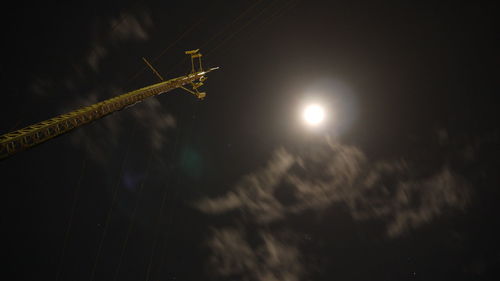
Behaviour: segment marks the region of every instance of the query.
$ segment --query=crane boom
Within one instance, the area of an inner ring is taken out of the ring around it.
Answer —
[[[172,90],[177,88],[181,88],[192,94],[196,95],[199,99],[203,99],[207,95],[203,92],[198,92],[198,88],[206,78],[204,74],[219,68],[214,68],[204,71],[200,68],[198,71],[193,70],[190,74],[172,79],[129,92],[71,112],[57,116],[48,120],[40,122],[22,129],[5,134],[0,136],[0,159],[4,159],[18,152],[22,151],[77,128],[83,125],[94,121],[112,113],[133,105],[149,97],[155,96]],[[191,61],[195,58],[196,52],[193,54],[186,52],[191,55]],[[186,88],[185,85],[192,85],[192,90]]]

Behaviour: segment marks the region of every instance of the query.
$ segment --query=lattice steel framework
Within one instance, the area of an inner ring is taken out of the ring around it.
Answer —
[[[50,119],[0,136],[0,159],[4,159],[18,152],[22,151],[77,128],[83,125],[140,102],[149,97],[155,96],[172,90],[178,88],[182,88],[202,100],[207,94],[196,90],[202,85],[206,78],[204,74],[219,68],[214,68],[204,71],[201,68],[197,71],[193,69],[190,74],[158,83],[136,90],[121,95],[59,116]],[[191,55],[191,60],[198,57],[198,50],[187,51],[186,54]],[[190,85],[192,89],[185,88]],[[155,69],[148,64],[153,70]]]

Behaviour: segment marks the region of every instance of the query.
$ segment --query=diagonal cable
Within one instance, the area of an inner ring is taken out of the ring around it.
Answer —
[[[89,281],[93,281],[94,280],[97,267],[100,256],[104,242],[110,223],[114,209],[114,207],[117,197],[121,180],[125,165],[127,159],[131,148],[136,131],[138,120],[134,124],[132,131],[132,136],[129,143],[124,156],[122,160],[122,164],[119,171],[118,176],[114,190],[111,205],[109,210],[107,216],[103,231],[99,244],[94,264],[91,273]]]

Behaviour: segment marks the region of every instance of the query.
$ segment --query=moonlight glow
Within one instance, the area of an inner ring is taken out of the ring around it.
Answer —
[[[315,105],[308,105],[303,112],[303,118],[307,124],[314,126],[315,126],[319,124],[324,120],[325,114],[324,110],[321,106]]]

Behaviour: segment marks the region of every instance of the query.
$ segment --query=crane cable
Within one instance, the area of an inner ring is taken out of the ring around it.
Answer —
[[[123,172],[125,167],[125,164],[131,149],[134,137],[136,133],[137,125],[139,121],[135,121],[132,130],[132,136],[126,149],[124,157],[122,159],[122,163],[118,175],[117,173],[118,178],[116,181],[115,187],[113,191],[113,194],[110,208],[108,211],[104,227],[103,232],[100,239],[96,256],[89,280],[91,281],[94,280],[98,263],[102,250],[102,249],[107,232],[111,220],[119,189]]]
[[[211,49],[207,52],[207,56],[213,53],[217,50],[222,46],[233,39],[233,37],[237,35],[254,21],[267,11],[272,5],[270,4],[263,9],[262,9],[260,13],[246,22],[243,26],[232,33],[217,45]],[[277,11],[266,19],[271,19],[266,23],[270,23],[278,17],[283,15],[287,11],[295,7],[301,0],[295,0],[290,1],[286,1],[286,3],[276,10]],[[280,0],[276,0],[273,4],[277,4]]]
[[[81,170],[80,176],[75,189],[73,201],[69,220],[66,228],[62,251],[56,272],[56,281],[59,279],[62,269],[73,221],[82,180],[83,179],[87,161],[87,157],[84,157]],[[95,273],[98,261],[102,248],[103,244],[112,215],[113,208],[119,187],[120,180],[118,180],[115,189],[112,201],[111,209],[108,212],[107,218],[99,245],[97,254],[91,274],[90,280],[93,280]],[[131,230],[132,229],[138,202],[140,198],[138,197],[132,216],[132,219],[128,229],[124,244],[122,248],[117,268],[115,272],[114,281],[118,275],[123,256],[126,248]],[[186,35],[190,33],[195,27],[201,23],[203,19],[202,19],[183,32],[180,37],[161,52],[153,61],[157,60]],[[110,30],[112,32],[130,15],[122,13],[120,19],[114,23]],[[146,172],[148,175],[153,152],[151,151],[148,162]],[[22,120],[25,112],[23,112],[13,127],[15,129]],[[137,77],[144,69],[143,67],[135,76],[127,80],[130,82],[137,78]],[[122,163],[122,167],[119,176],[120,178],[123,171],[124,164],[127,156],[124,156]],[[94,46],[90,53],[95,55],[96,53],[97,46]],[[144,188],[144,183],[145,179],[141,185],[138,196]],[[126,154],[128,154],[131,143],[130,144]],[[134,129],[137,123],[134,125]]]
[[[116,281],[119,274],[123,258],[125,254],[127,247],[130,235],[131,232],[135,223],[136,215],[138,207],[147,179],[149,175],[150,167],[152,160],[154,152],[154,147],[152,147],[150,151],[147,163],[146,169],[145,176],[140,186],[139,190],[137,194],[137,198],[132,212],[130,221],[123,244],[121,249],[117,267],[116,267],[114,275],[113,280]]]
[[[152,267],[156,248],[161,238],[161,224],[168,193],[166,187],[163,193],[158,216],[157,228],[156,233],[152,247],[148,265],[146,272],[146,281],[149,281],[152,271]],[[269,4],[264,8],[255,16],[248,21],[241,27],[231,34],[224,40],[216,46],[211,49],[207,54],[212,53],[230,40],[239,33],[274,5]],[[120,255],[118,265],[113,280],[117,280],[117,279],[122,261],[128,242],[131,229],[132,229],[135,218],[135,213],[137,208],[138,202],[136,202],[132,217]],[[180,35],[179,38],[169,45],[156,57],[152,61],[156,61],[160,58],[171,48],[203,21],[203,17]],[[227,26],[220,32],[216,34],[202,45],[205,46],[217,37],[225,32],[228,26],[232,26],[247,13],[255,7],[262,0],[259,0],[245,10]],[[297,4],[300,0],[287,2],[288,7],[283,7],[270,17],[273,17],[284,10],[292,7],[291,3]],[[173,223],[175,207],[171,207],[167,221],[167,224]],[[198,111],[199,103],[194,108],[192,124],[188,128],[192,128],[188,135],[191,135],[193,128],[197,111]],[[171,157],[175,157],[179,142],[179,136],[180,132],[178,132]],[[136,73],[129,81],[136,79],[144,70],[144,67]],[[179,197],[180,191],[176,190],[171,200],[175,203],[175,198]],[[161,251],[160,265],[161,263],[162,265],[165,257],[165,251]],[[176,186],[180,185],[181,179],[180,174],[177,174]],[[174,69],[182,63],[185,60],[181,60],[178,64],[173,67]],[[167,235],[163,238],[167,241],[169,232],[167,229]],[[151,154],[148,163],[148,167],[147,172],[149,169],[149,164],[151,160]],[[143,181],[140,191],[141,192],[144,186],[144,182]],[[160,268],[159,274],[161,277],[161,266]],[[276,1],[272,4],[276,4],[280,1]]]
[[[194,24],[189,28],[184,31],[175,41],[170,44],[164,49],[162,51],[158,56],[154,58],[151,62],[155,62],[160,58],[170,49],[176,44],[184,37],[188,34],[205,19],[201,18]],[[139,70],[133,75],[131,77],[128,82],[130,82],[134,80],[148,68],[146,65],[145,67],[143,67]]]
[[[152,265],[154,257],[156,247],[158,243],[161,230],[161,227],[160,227],[166,200],[167,193],[167,189],[165,188],[162,198],[161,206],[160,206],[157,225],[157,233],[153,245],[146,273],[146,280],[148,280],[151,275]],[[181,35],[178,39],[164,49],[153,61],[156,61],[168,51],[172,47],[204,20],[203,18],[199,20],[192,26],[183,33]],[[235,19],[233,23],[237,22],[240,18],[258,4],[258,3],[263,0],[259,0],[253,5],[248,8]],[[175,157],[176,151],[178,144],[179,135],[178,134],[174,148],[173,153],[173,157]],[[134,79],[143,72],[145,68],[143,68],[136,73],[136,74],[132,76],[132,80]],[[202,46],[206,45],[218,35],[222,34],[222,32],[219,32],[209,40]],[[197,112],[199,103],[196,104],[194,111],[193,116],[195,116]],[[174,69],[185,60],[181,60],[178,64],[173,67]],[[178,174],[177,179],[177,185],[180,181],[180,177]],[[194,117],[190,128],[194,125]],[[115,274],[114,280],[116,280],[116,276]],[[225,32],[225,29],[221,30]],[[123,258],[120,256],[120,260]],[[172,220],[173,215],[171,215]]]
[[[253,4],[251,5],[236,17],[231,23],[227,25],[217,33],[215,34],[208,40],[203,44],[200,47],[200,49],[202,49],[212,41],[216,38],[223,34],[227,29],[233,26],[245,15],[258,5],[263,0],[258,0]]]
[[[158,239],[160,237],[159,233],[161,232],[160,224],[163,213],[163,210],[166,198],[166,191],[163,197],[163,201],[160,210],[157,233],[158,233],[154,241],[146,274],[146,278],[145,281],[149,281],[151,276],[152,266],[155,250],[159,242]],[[233,37],[251,23],[257,18],[261,16],[265,11],[272,6],[269,4],[261,10],[259,14],[251,18],[251,19],[235,32],[230,35],[230,37]],[[233,26],[241,17],[255,7],[260,1],[258,1],[243,11],[229,26]],[[169,214],[167,225],[173,223],[174,217],[175,208],[171,207]],[[161,251],[160,265],[163,264],[165,257],[166,250]],[[180,191],[178,190],[173,194],[172,200],[175,205],[175,199],[180,195]],[[178,186],[181,181],[180,172],[177,175],[176,185]],[[167,240],[170,233],[171,233],[168,228],[166,235],[160,236],[164,238],[163,239]],[[195,118],[193,118],[192,124],[188,127],[192,129],[189,133],[189,137],[192,133],[192,131],[194,124]],[[195,117],[198,110],[199,102],[194,109],[193,117],[194,115]],[[224,32],[220,32],[208,40],[210,41],[214,39],[214,38],[223,33]],[[224,43],[229,40],[224,40],[217,48]],[[162,267],[160,266],[159,277],[161,275],[161,271]],[[213,52],[213,49],[207,53],[207,54]],[[202,45],[206,46],[208,42],[207,42]],[[223,31],[224,31],[228,28],[224,28]],[[273,3],[277,3],[277,1]]]
[[[69,239],[70,231],[71,233],[72,224],[75,214],[76,208],[78,201],[81,185],[86,167],[87,161],[87,157],[88,156],[84,155],[80,171],[80,175],[75,188],[73,196],[73,200],[69,218],[67,226],[65,232],[63,245],[62,249],[56,272],[56,276],[55,281],[59,280],[60,275],[62,271],[64,259],[65,258],[66,250]]]
[[[207,56],[211,53],[219,48],[225,43],[230,40],[258,18],[267,10],[275,4],[281,1],[279,0],[275,0],[277,1],[271,2],[267,5],[256,15],[252,17],[244,24],[238,29],[237,30],[233,32],[223,40],[217,45],[211,49],[209,50],[211,51],[207,52]]]
[[[156,249],[160,239],[161,228],[161,224],[164,212],[165,205],[167,200],[167,186],[171,184],[167,184],[164,189],[161,201],[161,203],[158,215],[157,227],[154,239],[152,246],[147,269],[146,272],[146,276],[145,280],[148,281],[151,275],[153,261],[155,253],[155,249]],[[180,131],[177,136],[173,151],[172,158],[175,159],[176,157],[176,152],[178,148],[180,141]],[[199,104],[199,100],[195,106],[193,116],[196,112]],[[194,124],[194,118],[193,121],[189,127],[186,128],[190,129]],[[172,200],[176,199],[175,198],[175,193],[173,197],[172,195]],[[179,172],[177,175],[177,183],[179,176]]]
[[[103,234],[99,243],[98,250],[94,264],[91,273],[90,281],[94,279],[99,258],[101,253],[107,230],[109,226],[113,211],[119,187],[120,180],[117,180],[117,185],[115,189],[110,209],[109,209],[103,232]],[[119,261],[116,271],[115,269],[114,280],[117,278],[121,265],[122,260],[126,250],[131,229],[133,227],[138,200],[134,209],[133,216],[129,225],[126,237],[120,253]],[[186,35],[192,31],[201,21],[200,20],[189,28],[176,40],[161,52],[162,53],[153,60],[157,60]],[[128,79],[129,83],[136,79],[140,73],[145,69],[141,68],[135,75]],[[149,172],[149,168],[153,152],[152,150],[148,162],[146,174],[150,173]],[[122,163],[122,167],[120,172],[118,176],[121,178],[126,157],[125,155]],[[144,189],[144,181],[141,185],[140,192]],[[137,123],[137,121],[134,126],[134,133]],[[127,154],[130,148],[131,142],[126,154]],[[117,24],[112,28],[116,28]]]
[[[154,254],[159,238],[159,234],[161,231],[161,227],[160,227],[166,200],[167,190],[165,189],[162,197],[162,201],[159,212],[158,219],[157,234],[152,249],[149,263],[146,274],[146,281],[148,281],[151,275],[152,263],[154,258]],[[193,30],[198,25],[204,20],[200,19],[193,25],[180,35],[180,37],[162,51],[153,61],[157,60],[178,42]],[[210,51],[212,52],[228,41],[238,33],[263,14],[271,5],[268,5],[256,16],[249,21]],[[134,220],[132,219],[128,229],[126,237],[124,241],[119,259],[119,263],[114,276],[114,281],[117,278],[121,264],[128,242],[129,235],[134,222]],[[114,204],[112,202],[112,206],[108,215],[108,219],[106,222],[104,233],[100,243],[98,252],[90,280],[92,281],[94,276],[98,260],[106,232],[107,228],[109,227],[109,223]],[[233,23],[237,22],[242,16],[254,8],[261,0],[260,0],[248,8],[235,19]],[[218,33],[205,43],[204,46],[221,34],[228,28],[227,27]],[[129,81],[136,79],[145,68],[141,68]],[[176,150],[178,145],[176,140],[176,146],[175,144],[173,154],[175,157]],[[180,175],[177,176],[177,184],[180,184]],[[115,193],[113,201],[115,201],[117,189],[115,189]],[[173,220],[173,214],[170,214],[170,220]],[[133,218],[134,218],[137,205],[134,209],[134,213]],[[144,188],[144,182],[141,186],[141,190]],[[194,124],[194,117],[193,119],[191,129]],[[175,197],[180,193],[178,192],[173,196]],[[198,107],[196,105],[195,110],[195,114]],[[151,159],[147,161],[150,163]],[[148,171],[149,169],[149,163],[148,165]]]
[[[172,227],[166,229],[165,235],[161,236],[166,242],[162,244],[164,244],[164,249],[160,252],[161,256],[159,264],[159,268],[158,277],[159,279],[161,277],[162,269],[165,267],[161,267],[164,261],[166,253],[166,249],[169,236],[170,236]],[[176,208],[175,207],[176,200],[180,195],[181,192],[178,188],[173,195],[171,200],[173,203],[168,214],[166,225],[170,225],[174,223],[174,216]],[[199,110],[199,103],[197,103],[193,111],[192,118],[192,122],[190,128],[189,126],[190,130],[187,134],[187,139],[191,138],[193,131],[195,121],[197,114]],[[177,174],[176,184],[177,188],[181,183],[181,178],[180,173]],[[145,280],[148,281],[148,279]]]
[[[151,276],[152,266],[156,248],[159,242],[161,229],[161,223],[163,215],[163,211],[166,201],[166,193],[167,195],[166,188],[162,197],[162,201],[159,212],[157,226],[157,233],[154,241],[152,247],[148,265],[146,275],[145,281],[149,281]],[[203,44],[202,46],[206,46],[212,40],[223,33],[227,28],[227,27],[232,26],[241,19],[243,15],[244,15],[253,9],[262,0],[258,0],[258,1],[246,9],[235,18],[232,23],[223,28],[222,31],[216,34]],[[189,135],[190,137],[192,133],[192,129],[194,125],[195,117],[197,113],[199,106],[198,102],[195,107],[194,111],[192,115],[193,117],[191,125],[188,127],[191,128]],[[169,218],[167,224],[173,222],[175,208],[172,207],[169,213]],[[180,192],[177,189],[172,198],[172,200],[175,204],[175,198],[177,198]],[[176,186],[180,184],[181,180],[180,177],[180,173],[177,173]],[[160,260],[160,264],[162,264],[165,257],[165,251],[162,251],[162,255]],[[176,68],[182,61],[173,67]],[[170,232],[169,233],[167,229],[167,237]],[[161,268],[159,273],[161,275]],[[168,239],[166,237],[163,239]]]
[[[107,219],[104,227],[103,234],[100,241],[96,258],[92,271],[90,281],[94,278],[98,261],[100,256],[105,238],[110,222],[119,187],[120,180],[118,180],[115,188],[111,207],[108,213]],[[118,265],[115,273],[114,280],[117,278],[122,260],[128,241],[129,235],[133,225],[138,202],[136,202],[133,213],[131,222],[129,226],[125,240],[121,252]],[[178,39],[164,49],[153,61],[156,61],[185,36],[191,32],[198,25],[204,20],[201,19],[181,34]],[[258,15],[254,17],[235,32],[233,33],[214,48],[210,52],[214,51],[228,41],[266,11],[271,5],[266,6]],[[232,23],[235,23],[244,15],[255,7],[261,0],[259,0],[238,16]],[[146,279],[147,281],[149,278],[153,257],[154,255],[154,246],[153,249]],[[160,213],[159,220],[161,220],[161,215],[162,215],[166,197],[166,191],[163,197],[162,204],[160,208]],[[208,40],[204,45],[205,46],[218,36],[224,32],[227,28],[227,27]],[[129,82],[135,80],[141,72],[145,69],[143,68],[130,79]],[[152,156],[152,151],[148,161],[146,173],[149,174],[149,168]],[[124,164],[126,160],[126,156],[124,156],[122,164],[122,168],[120,174],[120,178],[123,171]],[[143,181],[139,192],[141,193],[144,187],[144,183]],[[115,24],[112,29],[113,30],[120,24]],[[180,176],[178,176],[177,182],[180,183]],[[156,238],[155,246],[158,243]],[[135,130],[135,126],[138,124],[134,124],[134,132]],[[173,214],[171,214],[171,219],[173,219]],[[175,156],[175,147],[173,153]],[[197,107],[196,106],[195,112],[196,114]],[[194,117],[193,119],[193,125],[194,123]],[[131,147],[131,142],[129,148]]]
[[[68,244],[74,217],[75,216],[76,208],[81,187],[81,183],[83,179],[86,169],[86,165],[88,161],[88,157],[85,155],[82,162],[82,166],[79,179],[75,188],[73,201],[67,226],[65,232],[65,236],[61,253],[60,257],[56,271],[56,276],[55,281],[59,280],[62,271],[67,245]],[[129,14],[125,14],[121,13],[121,17],[114,23],[109,32],[111,33],[121,24],[125,21]],[[23,113],[22,115],[11,130],[13,130],[21,121],[24,115]],[[94,45],[90,53],[95,53],[98,45]],[[132,7],[139,3],[137,0],[132,6]]]
[[[249,12],[261,2],[263,1],[261,0],[257,0],[257,1],[248,7],[240,13],[237,17],[233,19],[233,21],[225,26],[202,44],[198,49],[202,49],[206,46],[212,41],[216,38],[220,36],[227,30],[231,27],[235,25],[243,16]],[[180,61],[175,65],[171,68],[173,69],[177,68],[179,65],[185,61],[185,59],[184,59]]]
[[[98,262],[103,245],[106,233],[109,226],[112,215],[114,203],[116,200],[116,198],[119,187],[120,180],[118,180],[113,197],[111,205],[104,228],[104,232],[99,243],[97,255],[94,264],[91,274],[90,281],[94,279],[95,274]],[[113,279],[114,281],[118,277],[122,261],[128,244],[129,236],[135,220],[135,215],[139,198],[138,198],[136,202],[136,206],[134,208],[133,215],[129,224],[126,236],[120,252],[119,260]],[[157,60],[186,35],[192,31],[195,27],[201,23],[203,19],[201,19],[189,28],[182,33],[180,37],[171,44],[164,49],[153,61]],[[144,67],[135,74],[135,75],[128,79],[128,83],[136,79],[144,69]],[[152,150],[149,157],[146,173],[149,174],[149,169],[150,163],[152,159],[153,150]],[[141,185],[139,193],[142,193],[145,184],[146,178]],[[119,176],[120,178],[123,171],[123,161],[122,163],[122,169]],[[174,155],[175,153],[175,147],[174,149]]]
[[[117,280],[119,273],[122,261],[125,254],[129,239],[129,236],[134,224],[135,220],[135,215],[139,202],[140,198],[138,196],[134,209],[124,242],[121,249],[118,264],[114,275],[113,280]],[[206,18],[201,18],[194,24],[183,32],[174,42],[170,44],[157,56],[151,61],[153,62],[157,61],[160,58],[171,48],[176,44],[184,37],[188,34]],[[136,79],[147,67],[143,67],[132,76],[128,81],[130,82]],[[179,136],[180,132],[178,132],[172,153],[173,160],[176,154],[176,150],[178,145]],[[146,173],[149,174],[149,168],[151,160],[153,153],[153,149],[151,151],[148,162]],[[163,206],[165,199],[166,193],[166,189],[163,197],[162,204],[160,208],[160,215],[162,212]],[[145,179],[141,185],[139,193],[144,189]],[[159,215],[159,221],[161,218]]]

